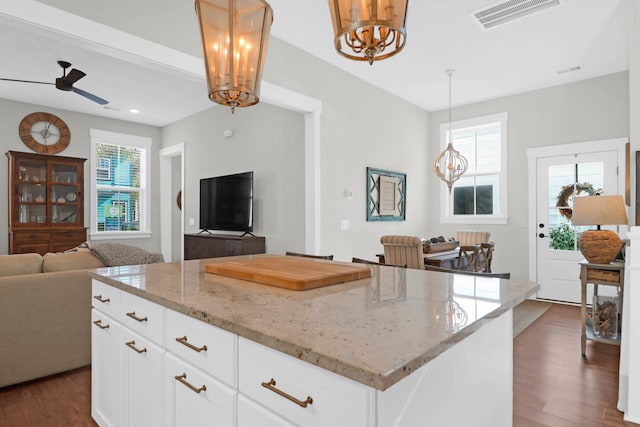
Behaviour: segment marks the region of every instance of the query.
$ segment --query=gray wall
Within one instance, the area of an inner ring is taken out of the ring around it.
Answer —
[[[483,229],[491,232],[491,237],[496,243],[495,271],[510,271],[515,278],[528,278],[528,193],[527,149],[531,148],[629,136],[629,95],[628,72],[623,72],[606,76],[455,108],[452,112],[453,121],[502,112],[508,112],[508,211],[509,219],[507,225],[480,225],[440,224],[438,218],[440,214],[439,202],[429,207],[429,235],[455,235],[455,229]],[[430,150],[428,158],[433,159],[438,155],[439,125],[448,122],[448,111],[440,111],[431,114]],[[442,184],[432,179],[429,194],[437,194]]]
[[[427,230],[427,205],[432,198],[427,192],[427,184],[431,178],[430,166],[426,165],[429,116],[427,112],[297,49],[271,36],[265,68],[264,80],[322,101],[320,190],[321,252],[334,254],[338,259],[349,260],[354,256],[372,259],[382,249],[378,239],[384,234],[412,234],[423,235]],[[162,1],[140,0],[133,3],[123,0],[106,3],[94,2],[89,3],[70,0],[41,0],[45,3],[198,57],[202,57],[199,33],[192,0]],[[407,221],[390,223],[366,222],[365,174],[367,166],[393,170],[407,173]],[[165,140],[163,147],[182,142],[189,144],[178,132]],[[201,155],[186,147],[187,175],[193,164],[190,159]],[[340,230],[340,222],[343,218],[350,221],[350,230]],[[353,199],[344,199],[344,189],[353,191]],[[197,185],[187,177],[187,186]],[[191,204],[188,213],[195,209]],[[363,62],[363,69],[370,66]]]
[[[89,228],[90,222],[90,137],[89,132],[91,128],[152,138],[152,147],[151,182],[157,182],[158,172],[157,163],[153,160],[158,158],[158,151],[160,147],[160,129],[155,127],[135,124],[91,115],[50,108],[29,104],[0,99],[0,134],[4,136],[0,145],[4,152],[11,150],[26,152],[32,152],[22,142],[18,134],[18,126],[23,117],[31,113],[39,111],[45,111],[56,115],[66,122],[70,129],[71,139],[70,145],[58,155],[64,156],[86,158],[85,169],[85,226]],[[7,202],[8,198],[8,164],[6,160],[0,162],[0,200],[4,201],[5,208],[0,210],[0,243],[0,254],[8,254],[8,218]],[[160,246],[159,211],[152,208],[151,216],[152,230],[152,237],[148,239],[127,239],[120,242],[131,244],[157,252]],[[152,202],[151,206],[157,205],[159,194],[159,187],[152,185],[150,197]]]
[[[215,107],[167,126],[161,131],[165,147],[184,142],[185,146],[185,183],[183,208],[185,213],[185,233],[195,233],[199,231],[199,179],[209,177],[254,170],[254,234],[266,237],[267,252],[282,253],[287,250],[300,251],[304,249],[304,122],[301,114],[262,103],[252,107],[237,109],[233,115],[228,108]],[[234,137],[224,138],[224,130],[234,130]],[[194,219],[195,225],[188,225],[190,218]]]

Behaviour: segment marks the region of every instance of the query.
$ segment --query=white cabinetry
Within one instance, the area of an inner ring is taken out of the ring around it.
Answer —
[[[512,419],[512,319],[510,310],[486,322],[478,329],[385,391],[379,391],[283,353],[94,280],[93,290],[92,375],[92,415],[100,426],[173,427],[219,426],[224,427],[308,427],[347,426],[351,427],[472,425],[476,427],[511,426]]]
[[[166,425],[190,427],[208,426],[231,427],[235,426],[236,404],[235,406],[236,392],[219,381],[170,354],[166,352],[165,361],[165,376],[168,402],[167,406]]]
[[[163,420],[161,408],[163,403],[162,372],[164,352],[162,344],[164,320],[164,308],[145,300],[94,280],[92,291],[92,318],[94,325],[92,331],[92,416],[100,426],[163,426]],[[148,337],[154,337],[155,342]]]
[[[239,338],[239,391],[243,394],[279,415],[299,425],[310,427],[338,426],[363,427],[371,425],[369,417],[370,409],[370,400],[372,389],[338,375],[246,339]]]
[[[106,427],[117,427],[122,425],[121,418],[120,385],[120,344],[121,326],[111,318],[95,309],[92,312],[93,329],[92,334],[92,416],[99,425]]]

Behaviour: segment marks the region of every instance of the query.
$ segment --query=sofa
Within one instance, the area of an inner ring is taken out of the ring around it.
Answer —
[[[83,248],[65,253],[49,253],[42,256],[35,253],[7,255],[0,255],[0,387],[6,386],[89,365],[91,361],[91,280],[88,270],[107,266],[148,263],[162,261],[161,255],[153,254],[130,246],[106,243],[93,248]]]

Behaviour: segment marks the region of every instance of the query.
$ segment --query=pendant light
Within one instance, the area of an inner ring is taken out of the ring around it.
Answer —
[[[449,77],[449,122],[448,143],[446,148],[438,157],[434,163],[434,171],[438,177],[444,181],[448,185],[449,193],[451,193],[453,184],[467,171],[468,166],[468,162],[466,158],[453,148],[452,141],[451,96],[451,81],[452,75],[455,70],[445,70]]]
[[[238,107],[244,107],[258,104],[261,81],[270,30],[273,19],[273,12],[269,4],[263,0],[196,0],[195,5],[200,27],[206,69],[209,98],[214,102],[231,107],[232,112]]]
[[[329,7],[333,24],[335,49],[342,55],[350,59],[362,61],[367,60],[371,66],[373,61],[388,58],[403,49],[406,39],[406,17],[408,0],[329,0]]]

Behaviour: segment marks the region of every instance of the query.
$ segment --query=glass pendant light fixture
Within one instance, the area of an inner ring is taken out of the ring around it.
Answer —
[[[404,47],[406,39],[406,17],[408,0],[328,0],[333,24],[335,49],[342,55],[352,60],[368,61],[371,66],[373,61],[387,58],[399,52]]]
[[[200,27],[206,69],[209,97],[213,102],[230,107],[232,112],[237,108],[258,104],[262,75],[271,25],[273,21],[273,12],[269,4],[263,0],[196,0],[195,5]]]
[[[448,185],[449,193],[451,193],[453,184],[467,171],[468,166],[468,162],[466,158],[453,148],[452,141],[452,132],[451,125],[452,121],[451,116],[451,81],[452,75],[455,70],[445,70],[449,77],[449,122],[448,143],[446,148],[438,157],[434,163],[434,171],[438,177],[444,181]]]

